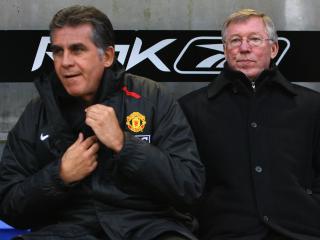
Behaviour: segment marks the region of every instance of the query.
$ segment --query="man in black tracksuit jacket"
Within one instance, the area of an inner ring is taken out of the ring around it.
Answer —
[[[180,101],[193,130],[198,146],[200,157],[206,167],[207,177],[203,200],[200,205],[199,218],[201,239],[216,240],[278,240],[283,239],[320,240],[320,94],[312,90],[292,84],[286,80],[276,67],[270,63],[270,59],[275,57],[278,48],[275,30],[270,18],[253,10],[245,9],[233,14],[227,19],[222,33],[227,63],[219,76],[206,87],[184,96]]]
[[[40,97],[30,102],[18,122],[9,134],[0,165],[0,218],[16,228],[30,228],[33,232],[23,235],[20,239],[135,239],[139,240],[176,238],[174,239],[195,239],[192,233],[194,222],[187,208],[200,197],[204,183],[204,168],[200,162],[191,130],[177,102],[158,84],[147,79],[126,73],[114,59],[114,53],[111,24],[105,15],[93,7],[74,6],[62,10],[57,13],[51,23],[51,37],[55,71],[49,76],[40,78],[35,81]],[[105,28],[101,34],[101,25]],[[99,34],[105,37],[99,40]]]

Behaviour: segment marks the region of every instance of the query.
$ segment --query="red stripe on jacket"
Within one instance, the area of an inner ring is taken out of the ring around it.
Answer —
[[[134,98],[139,99],[141,98],[141,94],[140,96],[139,94],[128,90],[126,86],[125,85],[122,89],[128,97],[129,96],[130,96]]]

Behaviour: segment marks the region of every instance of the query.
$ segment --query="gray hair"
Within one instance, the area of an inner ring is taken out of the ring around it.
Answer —
[[[92,36],[92,41],[102,53],[110,46],[114,46],[115,40],[114,34],[113,27],[109,19],[106,15],[96,8],[92,6],[75,5],[73,6],[67,7],[60,10],[55,14],[49,26],[51,39],[52,41],[52,36],[55,30],[61,28],[65,26],[78,26],[84,24],[89,24],[93,27]]]
[[[278,38],[275,26],[271,18],[265,14],[252,9],[242,9],[240,10],[235,12],[230,15],[226,20],[223,25],[222,31],[221,32],[223,41],[225,41],[227,29],[230,24],[231,23],[238,22],[242,22],[252,17],[258,17],[262,19],[265,25],[268,36],[268,37],[271,41],[276,42],[278,41]]]

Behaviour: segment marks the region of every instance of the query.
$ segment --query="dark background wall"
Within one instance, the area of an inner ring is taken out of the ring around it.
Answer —
[[[49,22],[55,12],[64,7],[75,4],[89,4],[97,7],[106,13],[111,19],[116,30],[220,30],[223,20],[232,12],[237,9],[246,7],[255,8],[265,12],[272,17],[278,29],[286,31],[290,30],[299,31],[320,31],[320,19],[319,15],[320,5],[320,1],[316,0],[310,0],[306,1],[298,0],[271,0],[267,1],[255,0],[176,0],[165,0],[161,1],[155,0],[94,0],[88,1],[70,0],[66,1],[62,0],[2,0],[0,3],[1,14],[0,15],[0,30],[47,30]],[[31,82],[21,83],[11,82],[10,79],[0,83],[0,146],[6,139],[7,133],[13,125],[29,100],[37,94]],[[207,84],[202,82],[187,83],[183,82],[168,82],[164,83],[175,96],[178,97],[192,90]],[[28,47],[28,45],[37,43],[27,43],[20,39],[13,39],[16,45]],[[317,90],[320,89],[319,83],[301,83]],[[297,59],[297,61],[302,61],[302,59]],[[3,49],[7,46],[1,46]]]

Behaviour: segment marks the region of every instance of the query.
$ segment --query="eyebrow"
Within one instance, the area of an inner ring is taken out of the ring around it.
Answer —
[[[258,32],[249,32],[251,33],[247,34],[247,36],[258,35],[262,36],[264,34],[262,34]],[[242,37],[241,34],[236,33],[231,35],[230,36],[230,37],[237,36]]]
[[[74,43],[72,44],[67,46],[68,49],[72,51],[75,50],[80,49],[84,49],[84,50],[88,48],[82,43]],[[51,48],[52,52],[56,52],[60,50],[63,50],[63,47],[62,46],[53,44],[52,46],[51,44]]]
[[[62,49],[63,48],[58,45],[51,44],[50,48],[52,52],[55,52]]]

